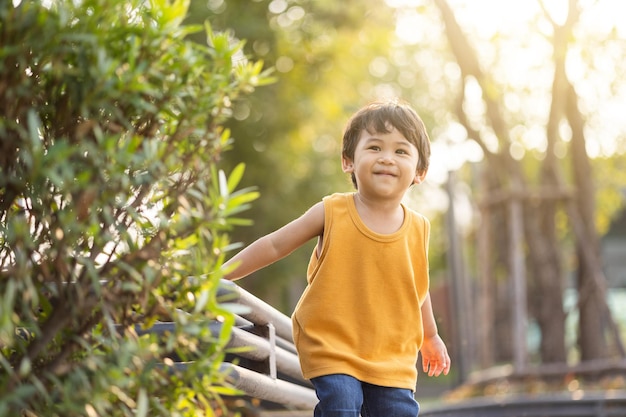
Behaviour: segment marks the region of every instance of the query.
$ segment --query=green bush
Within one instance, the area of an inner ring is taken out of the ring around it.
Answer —
[[[0,416],[202,416],[222,413],[220,394],[229,392],[219,368],[234,319],[232,308],[218,299],[221,266],[230,244],[227,234],[233,225],[247,223],[237,215],[257,196],[252,189],[235,190],[244,170],[240,165],[228,176],[218,170],[217,162],[232,140],[223,126],[237,97],[271,81],[260,62],[250,62],[240,55],[242,46],[225,33],[214,34],[208,24],[203,28],[180,25],[187,10],[187,1],[145,0],[20,1],[0,0]],[[158,319],[176,322],[174,333],[137,336],[135,323],[148,327]],[[190,42],[185,35],[205,30],[207,45]],[[223,325],[218,338],[211,334],[208,324],[219,320]],[[174,366],[173,358],[189,364],[184,370]]]

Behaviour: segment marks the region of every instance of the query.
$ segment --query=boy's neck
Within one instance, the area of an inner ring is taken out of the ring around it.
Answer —
[[[382,234],[390,234],[399,230],[403,223],[404,219],[404,211],[401,205],[401,199],[371,199],[357,191],[354,195],[354,200],[357,211],[364,224],[373,231]]]

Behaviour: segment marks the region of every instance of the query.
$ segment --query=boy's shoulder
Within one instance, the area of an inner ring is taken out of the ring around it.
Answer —
[[[322,200],[326,200],[331,199],[335,200],[340,199],[346,199],[353,196],[356,193],[352,192],[336,192],[331,194],[324,196]]]
[[[345,204],[349,205],[349,201],[353,198],[354,192],[338,192],[323,196],[322,201],[325,207],[329,205],[335,205],[342,202],[345,202]]]
[[[405,209],[405,212],[412,216],[415,219],[420,223],[426,223],[428,226],[430,223],[427,217],[415,209],[412,208],[403,203],[402,205]]]

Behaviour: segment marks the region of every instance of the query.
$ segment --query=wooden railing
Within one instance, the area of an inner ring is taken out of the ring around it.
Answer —
[[[240,305],[245,312],[236,316],[236,326],[232,330],[228,348],[244,348],[242,349],[230,349],[238,353],[227,356],[228,362],[224,362],[221,367],[224,372],[228,374],[230,383],[248,396],[278,404],[288,409],[301,410],[312,410],[317,402],[316,395],[310,382],[302,377],[298,357],[293,342],[290,318],[273,307],[252,295],[244,289],[229,281],[223,280],[219,296]],[[135,329],[137,334],[175,332],[175,322],[158,322],[146,329],[138,325]],[[221,334],[222,322],[213,322],[210,326],[211,333],[217,338]],[[183,363],[175,363],[176,369],[187,366]]]
[[[313,409],[317,402],[317,398],[310,382],[303,378],[292,336],[291,319],[270,305],[257,298],[242,288],[231,282],[223,281],[222,286],[237,299],[238,304],[246,308],[247,312],[239,315],[231,337],[230,347],[253,347],[253,349],[239,353],[237,357],[238,365],[225,362],[224,367],[229,370],[234,377],[234,386],[252,397],[277,403],[289,408],[298,409]]]

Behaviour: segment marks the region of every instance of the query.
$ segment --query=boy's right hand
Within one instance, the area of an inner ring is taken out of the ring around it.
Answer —
[[[440,336],[437,333],[435,336],[429,337],[425,337],[421,348],[423,371],[430,376],[439,376],[443,372],[444,376],[449,373],[451,362],[446,346]]]

